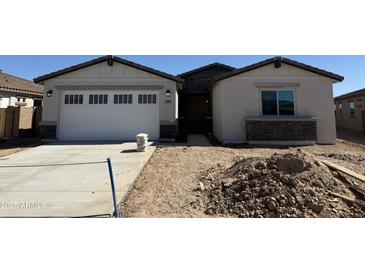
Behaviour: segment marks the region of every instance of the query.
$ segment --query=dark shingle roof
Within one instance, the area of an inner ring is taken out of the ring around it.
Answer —
[[[337,101],[342,99],[353,98],[351,97],[361,96],[365,96],[365,88],[363,89],[362,89],[355,91],[351,92],[335,97],[334,100]]]
[[[188,71],[181,74],[177,75],[178,77],[182,77],[201,71],[206,70],[212,68],[224,68],[231,71],[237,69],[235,68],[221,63],[215,62],[217,63],[214,63],[204,66]]]
[[[10,93],[18,94],[29,95],[40,97],[44,96],[43,95],[43,87],[42,85],[38,85],[34,83],[31,81],[18,77],[1,72],[0,73],[0,91],[4,91]]]
[[[54,72],[35,78],[33,82],[37,83],[65,74],[71,72],[96,64],[107,61],[114,61],[140,70],[172,80],[183,84],[184,80],[178,77],[151,68],[126,60],[119,57],[108,55],[85,62],[80,64],[76,65]]]
[[[229,72],[225,73],[214,78],[213,82],[211,83],[213,84],[218,81],[237,75],[243,73],[265,66],[269,64],[276,63],[280,64],[281,63],[287,64],[304,70],[324,76],[333,79],[337,81],[343,81],[344,77],[324,70],[304,64],[287,58],[281,57],[275,57],[268,59],[248,66]]]

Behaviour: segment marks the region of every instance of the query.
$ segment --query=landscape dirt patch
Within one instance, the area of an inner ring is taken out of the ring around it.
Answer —
[[[361,161],[365,151],[364,146],[346,141],[339,140],[336,145],[319,145],[300,147],[255,147],[245,146],[232,148],[219,146],[207,147],[166,146],[158,148],[125,199],[121,206],[123,217],[364,217],[364,212],[360,206],[331,195],[328,190],[341,194],[352,199],[362,199],[361,194],[353,191],[341,179],[340,175],[315,162],[319,159],[325,159],[339,164],[361,174],[365,173],[365,161]],[[235,175],[227,174],[238,166],[242,166]]]

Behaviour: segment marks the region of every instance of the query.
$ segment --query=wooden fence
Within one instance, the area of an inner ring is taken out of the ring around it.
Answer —
[[[31,108],[22,106],[14,107],[10,106],[10,107],[0,109],[0,138],[9,137],[34,137],[39,135],[39,122],[41,121],[42,109],[41,107],[35,107]]]

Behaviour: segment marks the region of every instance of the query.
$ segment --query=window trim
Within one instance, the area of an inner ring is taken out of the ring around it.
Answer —
[[[297,112],[296,93],[296,89],[292,87],[283,87],[279,88],[275,87],[272,88],[268,87],[264,87],[266,88],[261,88],[259,89],[259,93],[260,115],[263,117],[295,117],[297,116]],[[278,95],[280,91],[291,91],[293,94],[294,114],[292,115],[280,115],[279,102]],[[268,91],[275,92],[276,94],[276,99],[277,115],[264,115],[263,113],[262,96],[262,92],[266,92],[264,91]]]

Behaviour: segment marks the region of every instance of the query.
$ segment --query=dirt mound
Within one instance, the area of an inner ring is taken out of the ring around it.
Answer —
[[[322,153],[318,155],[330,158],[347,162],[355,164],[360,164],[365,161],[365,157],[361,156],[358,156],[350,154],[329,153],[328,153]]]
[[[324,166],[314,159],[300,152],[295,153],[275,154],[268,158],[238,158],[230,168],[218,167],[210,170],[201,176],[198,188],[201,193],[201,200],[204,204],[206,214],[216,216],[249,217],[364,217],[365,213],[360,206],[347,202],[328,193],[329,190],[352,198],[357,198],[347,185],[336,177]]]

